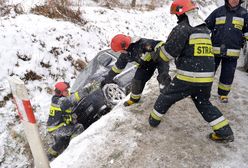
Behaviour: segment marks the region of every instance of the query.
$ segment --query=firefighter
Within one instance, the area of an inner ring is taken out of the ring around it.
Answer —
[[[248,40],[248,19],[247,10],[241,6],[242,0],[225,0],[225,5],[220,7],[215,10],[207,17],[206,22],[208,27],[212,33],[211,37],[213,45],[213,49],[215,57],[215,72],[221,63],[221,70],[218,87],[218,94],[221,102],[226,103],[228,102],[228,95],[231,89],[231,86],[233,81],[238,59],[242,48],[246,40]]]
[[[160,89],[162,89],[169,84],[170,80],[170,76],[168,74],[169,67],[167,63],[157,61],[153,59],[150,53],[154,50],[155,46],[161,45],[165,42],[142,38],[136,39],[122,34],[118,34],[112,38],[111,43],[111,49],[115,52],[119,52],[121,53],[117,61],[108,74],[102,82],[102,86],[108,83],[114,83],[113,79],[117,74],[121,73],[126,66],[128,62],[134,62],[138,63],[138,67],[132,80],[132,85],[130,99],[124,103],[124,106],[129,106],[135,103],[139,102],[140,98],[141,98],[141,94],[147,81],[151,78],[157,67],[159,73],[157,79],[160,85]]]
[[[212,51],[212,45],[208,28],[198,14],[198,9],[195,3],[190,0],[174,0],[171,6],[171,14],[175,14],[178,19],[178,24],[171,32],[165,44],[157,49],[156,52],[160,59],[166,62],[174,58],[177,70],[176,76],[173,79],[168,87],[162,92],[160,94],[155,103],[154,108],[149,117],[149,123],[151,127],[156,127],[160,124],[162,116],[167,112],[170,107],[178,101],[190,96],[199,112],[212,128],[214,133],[209,134],[209,138],[214,141],[221,142],[226,142],[233,141],[234,139],[233,133],[228,121],[216,107],[211,104],[209,100],[211,88],[214,76],[214,57]]]
[[[82,124],[77,123],[77,118],[76,114],[72,113],[72,107],[83,97],[84,93],[84,91],[80,91],[73,93],[75,94],[70,95],[69,90],[69,83],[65,82],[58,82],[55,86],[55,94],[52,98],[52,104],[51,102],[49,117],[47,123],[48,131],[52,136],[54,140],[54,144],[48,149],[48,159],[51,160],[55,158],[68,146],[71,139],[76,136],[83,132],[84,128]]]

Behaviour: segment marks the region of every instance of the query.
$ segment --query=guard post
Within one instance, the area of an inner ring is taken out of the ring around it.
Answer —
[[[17,108],[20,119],[24,127],[24,131],[27,139],[34,159],[34,163],[36,168],[50,168],[49,162],[41,140],[39,132],[38,127],[36,124],[36,120],[32,109],[32,106],[28,97],[28,93],[23,81],[17,77],[13,76],[8,78],[8,79],[16,106]]]

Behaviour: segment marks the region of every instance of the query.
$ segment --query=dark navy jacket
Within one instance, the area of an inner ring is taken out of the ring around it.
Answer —
[[[149,62],[154,61],[149,57],[145,56],[145,54],[150,52],[154,51],[155,46],[162,41],[158,41],[150,39],[149,39],[142,38],[137,41],[133,43],[131,43],[127,50],[127,53],[122,53],[115,64],[115,66],[111,68],[116,74],[120,73],[126,66],[128,62],[137,62],[139,65],[144,66],[148,65]]]
[[[245,40],[248,40],[248,19],[247,10],[239,5],[239,6],[233,9],[231,9],[226,3],[225,5],[218,8],[211,13],[206,20],[205,20],[208,27],[211,31],[212,33],[211,38],[213,45],[213,49],[215,56],[225,56],[229,57],[238,58],[240,54],[240,49],[243,47]]]
[[[210,37],[210,33],[206,25],[202,24],[195,27],[191,27],[186,16],[182,16],[179,21],[177,26],[173,28],[164,46],[161,47],[160,58],[167,62],[172,59],[175,59],[175,63],[177,68],[176,78],[189,84],[194,85],[211,85],[213,81],[214,71],[214,56],[212,53],[212,43]]]

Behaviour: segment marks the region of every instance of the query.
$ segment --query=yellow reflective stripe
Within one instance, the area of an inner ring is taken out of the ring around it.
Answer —
[[[141,97],[140,93],[139,95],[132,94],[132,92],[130,97],[134,99],[140,99]]]
[[[213,53],[216,54],[220,54],[220,47],[213,47]]]
[[[143,60],[148,62],[149,61],[152,59],[151,54],[148,52],[144,53],[146,54],[142,54],[144,55],[140,58]]]
[[[235,49],[227,49],[227,56],[232,56],[239,57],[240,53],[241,50]]]
[[[52,105],[50,106],[50,110],[62,111],[61,110],[59,107],[56,107]]]
[[[150,53],[149,53],[145,55],[145,57],[144,61],[150,61],[152,58]]]
[[[226,17],[220,17],[216,18],[215,24],[217,25],[220,24],[225,24],[226,22]]]
[[[50,107],[49,117],[50,116],[55,116],[56,111],[60,112],[62,110],[58,107],[54,106],[56,104],[52,104]]]
[[[247,41],[248,39],[248,32],[246,33],[244,33],[244,37],[245,37]]]
[[[194,83],[208,83],[213,82],[213,77],[194,77],[186,76],[178,74],[177,73],[176,77],[181,80]]]
[[[218,88],[226,91],[230,91],[231,89],[231,85],[227,85],[220,83],[219,82]]]
[[[189,40],[189,44],[197,44],[201,43],[202,44],[210,44],[211,46],[212,43],[210,39],[205,39],[207,38],[203,39],[205,38],[200,38],[198,39],[191,39]]]
[[[194,47],[194,56],[200,56],[211,57],[215,56],[213,54],[213,50],[212,45],[206,44],[195,44]]]
[[[239,57],[241,50],[239,49],[227,49],[227,51],[226,55],[229,56],[234,56]],[[213,53],[216,54],[220,54],[220,47],[213,47]]]
[[[56,151],[52,149],[52,148],[51,146],[48,150],[48,153],[52,155],[53,156],[58,156],[58,152],[56,152]]]
[[[71,113],[73,111],[70,109],[65,110],[66,113]]]
[[[76,93],[74,95],[77,102],[81,99],[78,92],[74,92]]]
[[[187,71],[179,69],[177,69],[176,73],[177,71],[177,75],[178,74],[186,76],[193,77],[195,78],[196,77],[200,78],[205,77],[214,77],[214,74],[216,73],[212,72],[195,72]]]
[[[150,113],[151,117],[156,120],[160,121],[161,120],[161,116],[160,118],[154,111]]]
[[[115,73],[119,73],[118,74],[122,72],[123,69],[120,69],[115,66],[113,66],[112,69]]]
[[[53,106],[52,104],[50,107],[50,113],[52,110],[55,114],[55,111],[61,112],[62,111],[61,108]],[[70,113],[73,111],[70,109],[65,110],[66,113]],[[54,116],[53,114],[52,116]]]
[[[51,132],[56,130],[63,126],[67,125],[63,122],[64,123],[62,123],[58,125],[53,127],[49,127],[47,130],[49,131],[47,132]]]
[[[228,120],[225,119],[224,121],[220,122],[217,124],[213,126],[212,127],[213,130],[219,130],[219,129],[224,127],[225,126],[229,124]]]
[[[159,54],[163,61],[168,62],[169,62],[169,59],[162,51],[161,49]]]
[[[160,42],[156,45],[154,49],[155,51],[160,47],[166,43],[162,41]]]
[[[233,17],[232,25],[233,24],[243,26],[244,26],[244,19],[239,17]]]
[[[221,24],[225,24],[226,22],[226,20],[216,20],[216,23],[214,24],[218,25]]]
[[[69,115],[65,118],[64,119],[64,120],[66,124],[70,124],[72,120],[72,116],[70,115]]]

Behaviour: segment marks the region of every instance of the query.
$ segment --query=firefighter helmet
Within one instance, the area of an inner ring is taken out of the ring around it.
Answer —
[[[119,52],[127,49],[131,43],[131,38],[132,37],[121,34],[117,34],[119,35],[114,36],[111,41],[111,49],[116,52]]]
[[[243,0],[239,0],[239,5],[243,3],[245,1]],[[225,0],[225,4],[228,4],[229,6],[229,1],[227,0]]]
[[[58,95],[62,95],[62,92],[66,90],[70,87],[69,83],[65,82],[59,82],[55,84],[55,93]]]
[[[175,14],[179,16],[191,10],[196,9],[198,8],[196,4],[197,3],[195,3],[191,0],[174,0],[172,4],[171,5],[170,13],[173,14]]]
[[[240,4],[244,2],[244,0],[239,0]],[[228,3],[228,0],[225,0],[225,3]]]

